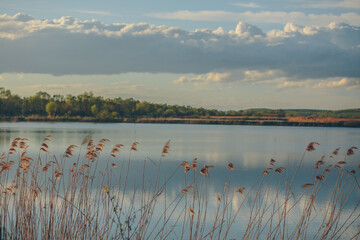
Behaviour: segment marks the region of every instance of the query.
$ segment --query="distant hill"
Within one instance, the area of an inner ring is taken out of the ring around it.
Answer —
[[[333,110],[326,110],[306,109],[284,109],[285,113],[292,114],[300,116],[304,116],[323,117],[329,117],[348,118],[360,118],[360,108],[356,108],[356,109]]]

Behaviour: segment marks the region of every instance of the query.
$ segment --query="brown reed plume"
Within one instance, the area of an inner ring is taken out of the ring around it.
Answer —
[[[137,151],[137,144],[138,146],[139,142],[134,142],[131,147],[132,152],[133,151]]]
[[[354,154],[354,150],[359,148],[355,147],[350,147],[347,151],[346,155],[349,156]]]
[[[321,145],[320,144],[316,142],[312,142],[310,143],[309,143],[306,149],[306,151],[311,152],[315,150],[315,146],[317,145]]]
[[[270,160],[270,164],[271,166],[275,166],[275,162],[277,162],[275,160],[271,158]]]
[[[162,151],[162,155],[160,156],[164,157],[169,153],[170,145],[170,140],[168,140],[165,144]]]

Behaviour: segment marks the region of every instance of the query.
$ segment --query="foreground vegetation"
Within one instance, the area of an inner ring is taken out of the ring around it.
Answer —
[[[313,176],[301,184],[296,183],[296,178],[305,156],[314,150],[319,143],[313,142],[308,145],[296,169],[291,170],[279,165],[272,159],[259,173],[258,178],[249,186],[244,187],[239,182],[232,182],[231,175],[237,170],[233,163],[223,163],[228,166],[224,174],[224,182],[216,197],[215,209],[210,208],[210,200],[208,183],[211,172],[216,171],[216,167],[206,165],[202,167],[196,158],[191,161],[179,163],[176,169],[167,169],[165,176],[161,170],[163,162],[170,150],[170,140],[165,144],[157,161],[146,158],[141,169],[137,170],[137,184],[130,189],[129,170],[131,163],[131,154],[138,150],[138,142],[134,142],[128,149],[128,160],[119,165],[120,150],[123,154],[126,147],[121,144],[114,145],[109,155],[103,152],[104,146],[110,144],[108,139],[102,139],[96,143],[88,136],[80,146],[71,145],[58,157],[50,148],[51,136],[46,136],[41,144],[39,152],[35,157],[28,154],[28,139],[19,137],[13,140],[9,149],[1,155],[0,172],[1,191],[0,206],[0,239],[228,239],[232,238],[241,239],[336,239],[340,238],[357,239],[360,235],[360,227],[358,223],[360,216],[359,207],[360,199],[353,205],[349,201],[354,195],[358,197],[360,189],[354,169],[347,169],[347,159],[356,152],[356,147],[349,148],[343,158],[334,165],[325,164],[327,160],[338,158],[339,149],[335,149],[330,155],[314,162]],[[169,185],[177,173],[183,174],[184,182],[181,190],[173,195],[167,193]],[[326,200],[319,200],[320,192],[323,188],[327,189]],[[246,226],[239,226],[239,219],[245,215]],[[154,166],[150,173],[152,181],[148,179],[149,166]],[[313,224],[315,217],[322,224]],[[320,201],[325,202],[325,206],[321,207]],[[106,162],[99,163],[100,159]]]
[[[51,96],[47,93],[41,91],[30,97],[22,97],[12,94],[11,91],[0,87],[0,120],[41,120],[70,121],[112,121],[119,122],[140,121],[145,118],[165,118],[169,119],[176,118],[189,119],[193,118],[197,119],[223,116],[221,117],[275,117],[280,119],[300,116],[318,118],[330,117],[337,118],[356,118],[360,119],[360,109],[354,109],[334,111],[316,110],[312,110],[252,109],[235,111],[231,110],[227,111],[221,111],[213,109],[196,108],[188,106],[158,104],[135,100],[131,98],[127,99],[117,98],[111,99],[95,96],[91,93],[84,93],[78,96],[66,95],[55,95]],[[231,123],[227,119],[227,125]]]

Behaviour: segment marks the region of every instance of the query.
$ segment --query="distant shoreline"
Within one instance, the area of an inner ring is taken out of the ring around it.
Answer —
[[[22,117],[0,117],[0,121],[11,122],[92,122],[115,123],[136,123],[175,124],[203,124],[226,125],[249,125],[272,126],[298,126],[321,127],[345,127],[360,128],[360,119],[349,118],[319,117],[264,117],[242,116],[237,117],[225,116],[216,116],[193,118],[152,118],[148,117],[136,118],[122,118],[105,121],[100,121],[93,117],[83,117],[79,116],[71,117],[36,116]]]

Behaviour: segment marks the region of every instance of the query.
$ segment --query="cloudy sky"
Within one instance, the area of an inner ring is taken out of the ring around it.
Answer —
[[[61,1],[33,0],[14,0],[0,2],[0,87],[4,87],[21,96],[29,96],[41,90],[53,94],[80,94],[86,91],[93,91],[96,96],[132,98],[154,102],[222,109],[242,109],[259,107],[276,108],[298,108],[339,109],[360,107],[360,0],[284,0],[234,1],[202,0],[190,1],[156,0],[152,1],[138,0],[125,1],[119,0],[97,1],[93,0]]]

